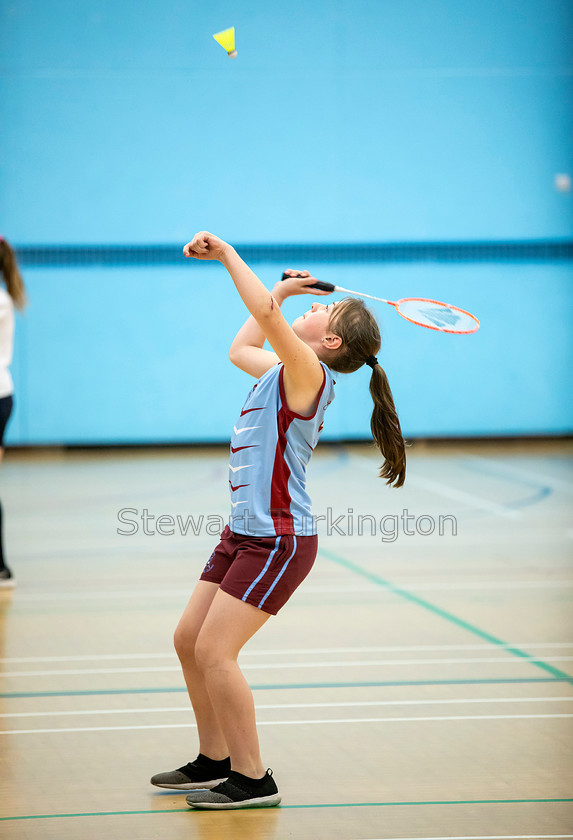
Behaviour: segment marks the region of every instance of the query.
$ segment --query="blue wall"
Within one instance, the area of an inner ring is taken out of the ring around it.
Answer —
[[[187,262],[180,268],[34,269],[27,272],[31,303],[27,315],[19,320],[14,369],[19,407],[8,439],[13,443],[68,443],[226,441],[252,380],[227,361],[230,340],[245,319],[245,311],[224,269],[217,265]],[[479,333],[469,336],[448,336],[412,326],[384,304],[373,304],[383,328],[383,347],[379,356],[388,373],[405,433],[411,436],[561,433],[571,431],[571,375],[573,309],[569,265],[480,264],[310,265],[318,276],[347,287],[386,294],[390,299],[429,294],[477,312],[483,322]],[[337,398],[330,408],[324,439],[368,437],[371,402],[368,390],[369,368],[348,376],[337,376]],[[254,268],[269,286],[277,280],[285,264],[253,263]],[[312,298],[295,298],[285,303],[284,314],[291,320],[307,308]]]
[[[0,231],[17,245],[183,243],[199,228],[208,228],[235,243],[340,243],[357,245],[357,263],[302,265],[339,284],[390,297],[421,295],[445,299],[477,312],[483,327],[476,336],[453,338],[414,328],[380,304],[385,337],[383,356],[407,435],[561,434],[573,428],[568,392],[572,303],[570,263],[361,264],[360,244],[368,242],[563,240],[573,231],[573,194],[556,192],[553,181],[556,172],[573,172],[572,3],[561,0],[357,0],[353,2],[171,2],[6,0],[0,13],[3,55],[0,82]],[[227,363],[228,344],[247,315],[223,270],[184,262],[179,266],[65,268],[61,265],[24,267],[31,305],[19,322],[14,367],[18,406],[7,437],[12,444],[225,440],[251,380]],[[370,405],[365,370],[340,380],[326,429],[328,438],[368,436]],[[234,23],[239,59],[231,62],[210,35]],[[269,285],[281,274],[285,262],[253,264]],[[293,318],[307,301],[288,302],[285,312]]]

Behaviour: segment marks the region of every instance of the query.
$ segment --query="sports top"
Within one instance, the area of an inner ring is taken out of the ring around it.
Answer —
[[[230,451],[229,478],[231,501],[230,529],[236,533],[257,536],[285,535],[309,536],[317,533],[316,523],[312,519],[311,501],[306,489],[306,466],[318,441],[322,430],[325,410],[334,398],[334,382],[331,370],[321,362],[324,376],[314,413],[306,417],[298,414],[288,408],[283,383],[284,365],[279,363],[268,370],[255,384],[248,395],[232,434]]]
[[[9,368],[12,360],[14,328],[14,307],[12,299],[5,288],[0,283],[0,398],[10,396],[13,392],[13,383]]]

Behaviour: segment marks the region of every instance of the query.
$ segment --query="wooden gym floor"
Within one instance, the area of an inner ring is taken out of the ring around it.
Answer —
[[[280,809],[200,813],[186,808],[184,794],[154,789],[147,782],[153,773],[178,767],[196,756],[195,728],[172,645],[172,631],[216,539],[218,517],[227,518],[227,452],[223,449],[8,453],[0,471],[8,557],[18,580],[14,592],[0,594],[1,834],[2,838],[151,838],[159,840],[375,840],[379,838],[573,838],[572,700],[573,696],[572,544],[573,449],[570,442],[523,443],[414,446],[410,452],[408,482],[401,491],[386,489],[375,473],[378,460],[371,446],[319,447],[309,470],[309,486],[316,514],[331,517],[320,524],[320,553],[313,572],[281,614],[266,625],[241,656],[257,704],[264,763],[273,769],[284,799]],[[187,535],[168,534],[171,522],[160,515],[187,520]]]

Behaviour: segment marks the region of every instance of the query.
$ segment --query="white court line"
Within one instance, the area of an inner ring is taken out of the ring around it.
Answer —
[[[410,474],[409,483],[455,501],[460,502],[470,507],[478,508],[487,512],[503,518],[514,520],[522,518],[521,511],[512,510],[506,507],[466,492],[448,486],[433,480]]]
[[[258,710],[269,709],[338,708],[361,707],[437,705],[465,704],[543,702],[573,702],[573,697],[518,697],[514,698],[467,698],[445,699],[404,700],[361,701],[311,703],[254,704]],[[97,715],[164,713],[176,712],[189,713],[192,707],[188,705],[181,707],[166,707],[119,709],[103,709],[27,712],[0,713],[0,718],[59,717]]]
[[[448,716],[408,717],[374,718],[317,719],[303,720],[290,720],[258,721],[256,726],[303,725],[373,723],[420,722],[434,722],[441,721],[445,722],[479,720],[513,720],[573,718],[573,714],[558,714],[500,715]],[[144,730],[188,728],[197,728],[195,723],[176,724],[132,725],[127,726],[93,727],[61,728],[22,730],[10,730],[0,731],[0,736],[30,734],[40,734],[80,732]]]
[[[557,656],[538,658],[528,656],[507,658],[497,657],[442,658],[436,659],[376,660],[361,660],[279,663],[241,663],[241,668],[245,670],[283,670],[301,668],[341,668],[375,666],[413,666],[472,664],[528,664],[573,661],[573,656]],[[72,676],[79,675],[112,674],[180,672],[180,666],[152,666],[146,667],[76,669],[0,672],[0,677]]]
[[[268,656],[283,655],[343,653],[392,652],[425,652],[448,651],[492,650],[492,648],[491,644],[455,644],[433,645],[403,645],[319,648],[292,648],[260,650],[245,650],[241,652],[241,656]],[[12,663],[89,661],[155,659],[176,659],[175,652],[163,653],[137,653],[28,657],[14,657],[0,658],[0,663]],[[525,648],[535,649],[568,648],[573,647],[573,642],[510,642],[497,645],[498,649]]]
[[[50,593],[34,593],[18,592],[18,601],[22,603],[51,601],[58,600],[66,601],[105,600],[116,600],[133,599],[143,597],[188,598],[192,587],[188,590],[176,589],[154,589],[102,591],[98,592],[91,591],[87,592],[61,591]]]
[[[495,835],[477,836],[473,835],[469,836],[452,836],[436,837],[394,838],[394,840],[558,840],[562,839],[573,838],[573,835],[545,835],[538,834],[534,835]],[[384,838],[377,838],[374,840],[384,840]]]
[[[469,455],[463,457],[468,460],[480,462],[485,464],[498,470],[501,477],[511,478],[511,474],[530,480],[539,486],[548,485],[552,488],[558,488],[569,492],[573,492],[573,483],[558,477],[551,477],[534,472],[512,464],[502,463],[496,460],[485,458],[481,456]],[[506,475],[502,475],[505,471]]]
[[[19,593],[19,601],[23,603],[40,603],[58,601],[75,601],[112,600],[146,598],[182,598],[182,589],[155,589],[135,590],[126,590],[77,592],[73,591],[61,591],[46,593]],[[547,589],[573,586],[573,579],[562,580],[500,581],[472,582],[413,582],[397,583],[401,588],[411,592],[420,591],[471,591],[484,589]],[[304,591],[310,594],[348,592],[383,592],[377,584],[324,584],[309,584]]]
[[[520,581],[514,580],[475,582],[460,581],[446,582],[406,582],[402,583],[398,580],[394,580],[394,584],[404,590],[412,592],[423,591],[468,591],[492,589],[545,589],[569,587],[573,586],[573,579],[561,579],[559,580],[538,580]],[[375,583],[358,585],[333,584],[321,586],[309,584],[304,589],[305,593],[372,592],[381,591],[379,585]]]
[[[444,497],[466,505],[471,508],[477,508],[500,517],[515,520],[523,517],[521,511],[512,510],[483,498],[449,486],[433,480],[410,474],[408,480],[410,485],[417,486]],[[371,473],[372,467],[372,461],[360,456],[351,455],[351,463],[357,464]]]

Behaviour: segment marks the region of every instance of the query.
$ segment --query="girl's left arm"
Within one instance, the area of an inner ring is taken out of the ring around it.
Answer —
[[[251,315],[238,332],[229,348],[229,360],[240,369],[258,379],[272,367],[277,364],[280,360],[276,353],[264,348],[266,337],[255,318]]]

